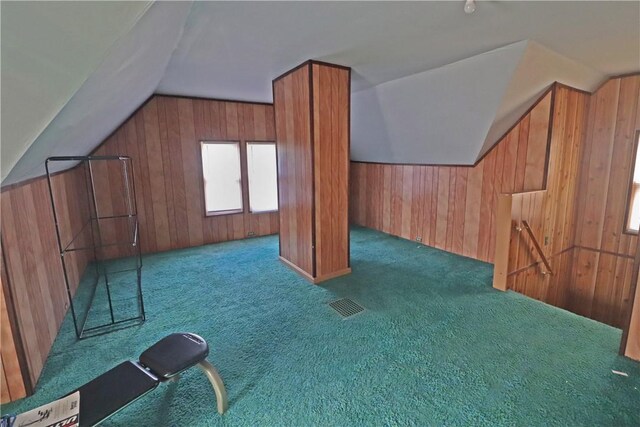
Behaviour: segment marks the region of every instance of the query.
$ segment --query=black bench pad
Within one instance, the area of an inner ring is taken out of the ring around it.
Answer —
[[[139,359],[140,363],[147,367],[162,380],[168,379],[193,366],[202,361],[208,356],[209,350],[208,345],[204,339],[197,335],[189,333],[174,333],[162,339],[142,353]]]
[[[79,388],[80,394],[80,426],[92,426],[102,421],[140,397],[158,387],[159,381],[134,362],[128,361],[120,364]]]

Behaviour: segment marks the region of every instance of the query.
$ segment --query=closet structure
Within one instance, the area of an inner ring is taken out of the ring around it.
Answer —
[[[350,273],[348,208],[350,124],[350,68],[311,60],[304,63],[273,80],[273,92],[278,162],[280,220],[280,260],[314,284]]]

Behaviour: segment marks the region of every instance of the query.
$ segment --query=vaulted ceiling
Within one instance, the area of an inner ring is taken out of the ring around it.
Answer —
[[[353,97],[352,158],[359,160],[416,163],[474,163],[550,83],[556,80],[590,91],[608,76],[640,70],[640,2],[514,2],[480,1],[474,14],[463,13],[463,1],[442,2],[213,2],[1,3],[2,35],[2,185],[44,174],[44,160],[50,155],[82,155],[90,152],[152,93],[157,93],[271,102],[271,79],[309,58],[353,67]]]

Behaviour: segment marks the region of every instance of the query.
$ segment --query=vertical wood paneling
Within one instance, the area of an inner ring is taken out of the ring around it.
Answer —
[[[505,192],[521,192],[543,188],[552,94],[548,92],[537,104],[482,160],[472,167],[458,166],[383,165],[352,162],[351,187],[351,221],[356,224],[376,229],[411,240],[421,239],[423,243],[452,252],[490,262],[493,260],[495,245],[495,212],[498,194]],[[380,224],[371,212],[376,209],[382,205],[382,220]],[[369,179],[380,167],[384,170],[384,179]]]
[[[409,239],[422,238],[424,243],[452,252],[491,262],[495,251],[496,196],[501,193],[513,193],[513,225],[527,219],[554,271],[554,275],[545,275],[533,246],[524,233],[513,230],[509,248],[508,287],[524,294],[616,326],[621,326],[626,308],[630,302],[629,287],[636,236],[622,233],[635,130],[640,128],[638,108],[640,76],[612,80],[592,96],[557,84],[554,95],[548,94],[475,167],[462,167],[466,172],[466,180],[450,166],[414,166],[388,165],[390,181],[386,188],[375,181],[361,181],[376,164],[355,163],[352,186],[359,196],[353,199],[354,223],[374,228]],[[382,194],[381,205],[390,204],[389,227],[379,227],[367,217],[372,193]],[[422,193],[407,192],[406,179]],[[458,232],[462,232],[462,247],[455,239]],[[405,227],[404,221],[421,225]],[[546,178],[543,172],[548,161]]]
[[[147,161],[149,173],[149,186],[151,198],[150,208],[154,213],[154,221],[152,225],[156,233],[156,247],[158,251],[165,251],[171,249],[171,241],[169,233],[169,209],[167,203],[168,196],[165,185],[165,162],[169,163],[169,159],[163,156],[160,137],[158,105],[160,102],[157,97],[153,97],[142,110],[145,133],[145,152],[141,153]],[[118,151],[119,147],[115,144],[119,131],[94,154],[101,155],[117,154],[127,155]],[[97,195],[101,194],[100,189],[96,189]],[[144,251],[144,242],[140,242]],[[171,172],[167,170],[167,175]],[[100,197],[99,202],[103,202]],[[196,141],[192,142],[196,145]]]
[[[356,188],[349,188],[349,151],[350,69],[309,61],[275,80],[273,84],[275,121],[277,131],[279,188],[281,202],[280,217],[280,258],[314,283],[349,272],[349,238],[348,222],[349,191],[356,191],[355,198],[368,197],[363,193],[358,193]],[[363,221],[375,223],[380,228],[384,209],[377,204],[375,209],[356,211],[353,215],[361,217]],[[364,182],[375,182],[382,188],[383,182],[380,167],[369,170],[359,169],[354,171]]]
[[[640,361],[640,287],[637,282],[640,282],[640,274],[638,274],[635,289],[634,295],[632,300],[633,302],[631,315],[629,321],[625,345],[624,346],[623,351],[626,356],[636,360]],[[635,264],[633,268],[639,268]]]
[[[544,167],[547,148],[547,142],[549,127],[549,110],[551,103],[551,97],[544,99],[541,103],[540,108],[534,108],[529,115],[529,123],[525,165],[524,182],[522,189],[518,189],[515,191],[533,191],[538,190],[542,187],[540,184],[544,179],[545,168]]]
[[[496,247],[494,267],[493,287],[503,291],[507,291],[507,276],[509,271],[510,251],[512,247],[513,239],[511,239],[511,230],[513,229],[512,220],[512,215],[514,198],[509,194],[502,194],[498,196],[498,205],[496,211],[496,222],[497,226],[496,241]],[[518,208],[515,212],[519,212]]]
[[[576,312],[615,326],[621,327],[632,302],[630,280],[637,241],[637,235],[626,234],[624,221],[627,208],[628,188],[632,173],[631,169],[634,153],[636,131],[640,128],[640,75],[611,79],[592,95],[588,107],[588,125],[586,129],[585,147],[581,160],[581,171],[578,184],[577,220],[575,238],[576,247],[572,272],[574,279],[569,290],[570,308]]]
[[[455,253],[463,253],[465,226],[465,214],[466,208],[468,168],[457,167],[456,172],[455,207],[453,210],[453,239],[451,251]]]
[[[6,283],[13,297],[11,305],[21,337],[13,337],[21,342],[30,383],[35,384],[67,310],[68,302],[62,267],[60,260],[52,209],[50,205],[47,179],[43,177],[15,186],[4,188],[0,196],[2,215],[2,242],[6,271]],[[60,214],[61,235],[63,242],[68,242],[79,233],[88,218],[84,189],[84,170],[78,167],[56,175],[52,178],[55,202]],[[74,292],[80,279],[92,255],[80,251],[69,254],[66,263],[70,286]],[[17,384],[16,378],[23,377],[15,364],[4,358],[6,341],[3,339],[3,365],[8,385]],[[7,331],[3,320],[3,338]],[[12,392],[11,399],[16,398]],[[17,391],[16,396],[23,393]]]
[[[520,270],[535,263],[535,266],[509,277],[509,287],[537,299],[565,308],[570,306],[566,298],[566,291],[570,286],[570,278],[568,274],[572,267],[573,245],[573,238],[575,226],[576,195],[576,184],[579,174],[577,161],[583,149],[583,137],[582,130],[585,126],[588,95],[559,85],[554,96],[552,133],[548,162],[547,191],[514,195],[514,203],[520,203],[521,208],[514,216],[514,221],[520,223],[524,219],[530,224],[545,256],[551,264],[554,275],[543,275],[543,267],[532,243],[524,232],[513,231],[512,240],[516,242],[509,270],[511,272]]]
[[[95,151],[94,155],[119,155],[130,156],[134,165],[135,185],[142,251],[148,253],[245,238],[250,232],[257,236],[278,233],[278,212],[253,214],[249,212],[247,185],[243,186],[244,213],[225,216],[205,216],[204,194],[200,147],[200,140],[236,140],[241,142],[242,163],[246,165],[246,141],[275,141],[275,131],[273,123],[273,107],[270,105],[164,96],[155,96],[130,118]],[[119,168],[103,168],[97,173],[98,187],[98,205],[119,208],[122,198],[118,192],[111,190],[122,188]],[[113,229],[111,238],[127,242],[126,229]],[[123,256],[122,251],[109,256]],[[242,178],[246,184],[247,177],[244,171]]]
[[[513,216],[529,220],[557,274],[543,277],[537,265],[511,277],[509,285],[514,290],[619,327],[632,301],[629,284],[638,237],[622,232],[635,131],[640,128],[640,76],[613,79],[590,97],[563,87],[557,87],[549,159],[545,158],[552,98],[549,93],[476,167],[378,165],[357,163],[351,165],[351,221],[410,239],[421,237],[424,243],[467,256],[491,262],[495,245],[495,203],[498,193],[519,193],[543,188],[545,160],[549,162],[546,192],[515,196]],[[310,142],[309,120],[288,109],[276,124],[272,106],[156,96],[116,131],[94,154],[124,154],[133,158],[142,247],[149,252],[245,237],[249,230],[259,235],[276,233],[280,225],[291,235],[300,233],[311,239],[310,227],[311,201],[305,215],[295,214],[279,224],[277,213],[241,214],[224,217],[204,217],[199,140],[275,140],[275,127],[289,137]],[[2,236],[7,264],[7,279],[14,298],[12,304],[22,336],[29,381],[36,382],[66,310],[66,295],[45,178],[2,190]],[[88,195],[77,193],[84,180],[82,167],[54,176],[55,197],[63,219],[64,241],[71,237],[87,214],[83,200]],[[299,151],[293,143],[288,149],[279,149],[279,163],[285,180],[288,172],[310,171],[306,184],[311,183],[310,152]],[[16,362],[9,357],[3,328],[2,371],[3,399],[21,394]],[[510,271],[539,262],[520,232],[510,243]],[[116,189],[119,171],[105,168],[100,194],[107,209],[116,211],[120,199]],[[91,257],[77,252],[68,263],[71,286],[75,287]],[[293,90],[309,86],[308,73],[291,80],[289,90],[274,84],[274,96],[290,99]],[[280,193],[281,213],[300,196],[303,181]],[[330,86],[332,95],[345,95],[332,76],[317,83]],[[309,97],[296,100],[295,111],[309,109]],[[344,195],[328,194],[328,207],[336,200]],[[327,229],[335,231],[338,224],[328,222]],[[339,111],[330,120],[341,120]],[[301,254],[311,260],[310,251]],[[325,163],[336,158],[322,158]]]
[[[6,403],[11,401],[10,389],[8,384],[4,366],[4,360],[0,357],[0,403]]]
[[[195,166],[202,160],[199,151],[193,148],[194,141],[198,141],[197,135],[207,135],[215,139],[222,139],[219,131],[220,127],[215,125],[212,129],[205,125],[205,117],[209,117],[209,111],[207,107],[219,106],[219,103],[210,103],[200,100],[191,100],[182,98],[177,100],[178,104],[178,123],[180,135],[180,144],[185,187],[185,195],[187,202],[187,227],[189,246],[197,246],[205,243],[205,234],[209,242],[213,240],[214,233],[205,233],[204,225],[205,219],[203,214],[205,210],[204,201],[204,190],[203,185],[193,185],[201,180],[201,170]],[[225,241],[226,237],[218,233],[220,239]]]
[[[512,201],[511,224],[506,224],[511,230],[509,250],[500,254],[502,263],[508,256],[508,272],[507,287],[521,293],[557,306],[569,308],[568,293],[571,280],[571,271],[573,263],[577,190],[577,183],[579,175],[579,159],[583,150],[584,130],[586,124],[588,95],[560,85],[555,89],[552,115],[551,138],[545,191],[519,193],[508,196]],[[552,276],[543,265],[531,239],[524,230],[522,224],[523,219],[528,222],[545,256],[552,265]],[[532,142],[530,139],[527,143],[528,151]]]
[[[313,158],[315,211],[316,255],[316,281],[349,269],[349,222],[348,218],[349,196],[349,142],[350,132],[349,125],[350,103],[350,70],[347,69],[312,63],[313,92]],[[377,209],[373,209],[371,219],[377,223]],[[377,181],[377,168],[373,168],[372,181]]]
[[[0,374],[1,379],[0,384],[0,403],[3,404],[26,396],[28,379],[24,378],[19,359],[19,343],[15,341],[22,338],[18,336],[14,336],[14,331],[10,322],[9,308],[5,296],[5,288],[8,292],[9,285],[1,249],[0,250],[0,272],[1,276],[0,291],[0,342],[2,345],[0,349],[0,361],[1,365]]]
[[[280,256],[313,277],[314,273],[314,263],[312,249],[313,243],[313,184],[312,141],[310,99],[311,85],[309,67],[305,66],[274,82],[273,86],[277,140],[280,205]]]
[[[466,193],[467,195],[465,203],[465,214],[464,218],[465,226],[463,248],[462,255],[470,257],[477,257],[478,243],[478,238],[480,227],[480,217],[479,213],[481,208],[482,198],[482,194],[481,190],[483,180],[484,168],[480,167],[469,168],[468,175],[468,187]]]
[[[451,167],[385,165],[391,169],[388,191],[374,182],[358,182],[374,164],[356,164],[360,171],[352,176],[352,188],[357,189],[358,198],[351,200],[358,215],[352,218],[352,222],[411,239],[422,237],[425,243],[448,251],[492,262],[495,245],[495,200],[498,193],[521,193],[544,188],[544,162],[548,162],[545,192],[514,196],[514,221],[527,218],[552,265],[555,275],[543,275],[530,242],[520,233],[511,238],[509,271],[521,271],[509,277],[509,288],[530,296],[616,326],[621,326],[630,303],[630,278],[637,237],[623,232],[632,162],[635,132],[640,128],[640,75],[610,80],[591,96],[560,85],[555,90],[550,151],[546,159],[551,95],[547,96],[521,120],[476,167],[467,167],[466,185],[461,187],[459,174],[450,172]],[[377,227],[366,215],[371,193],[383,194],[382,205],[389,199],[392,206],[388,229]],[[422,194],[408,193],[404,182],[407,178]],[[463,235],[461,249],[455,237],[461,227]],[[432,168],[433,174],[422,175],[421,168]],[[405,221],[420,223],[418,227],[404,225]],[[398,170],[402,170],[402,180],[398,179]]]
[[[200,147],[200,140],[238,139],[244,144],[252,140],[275,141],[272,106],[160,96],[156,96],[133,115],[92,154],[131,156],[133,164],[142,249],[146,253],[246,237],[250,230],[257,235],[275,234],[278,230],[278,213],[251,214],[247,212],[227,217],[205,217]],[[30,382],[36,383],[68,305],[46,178],[40,178],[24,184],[3,189],[1,196],[2,222],[2,239],[5,250],[8,279],[14,296],[13,305],[20,330]],[[85,168],[78,167],[52,177],[54,193],[63,242],[70,242],[89,218]],[[121,171],[118,164],[94,162],[98,200],[102,216],[122,213],[123,207]],[[80,251],[68,253],[66,266],[71,288],[74,292],[92,255]],[[127,241],[126,228],[103,223],[103,241]],[[10,386],[18,374],[10,360],[2,358],[3,380]],[[119,256],[119,252],[107,251],[105,256]]]

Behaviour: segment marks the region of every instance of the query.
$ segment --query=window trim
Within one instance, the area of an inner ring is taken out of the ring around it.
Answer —
[[[638,236],[640,232],[629,227],[630,218],[631,204],[633,200],[633,197],[636,192],[640,193],[640,184],[634,184],[634,180],[635,168],[640,165],[636,165],[636,161],[638,154],[638,150],[640,147],[640,130],[636,130],[635,134],[635,138],[633,142],[632,161],[628,183],[627,196],[624,221],[624,228],[623,233],[626,234]],[[639,193],[638,197],[640,197]]]
[[[247,181],[247,189],[248,207],[249,213],[259,215],[257,214],[262,214],[275,213],[279,212],[280,203],[279,192],[279,183],[278,166],[278,162],[277,145],[275,140],[246,140],[244,144],[245,148],[246,167]],[[249,181],[248,156],[248,144],[261,145],[273,145],[275,149],[276,171],[276,195],[278,208],[274,210],[257,211],[253,211],[251,208],[250,198]]]
[[[238,140],[200,140],[200,159],[202,183],[203,206],[205,213],[205,217],[209,217],[231,215],[245,213],[244,187],[243,170],[242,141]],[[204,175],[204,166],[203,149],[205,145],[223,145],[221,144],[237,145],[238,149],[240,169],[240,181],[241,203],[241,208],[237,209],[213,211],[207,211],[206,182]]]

